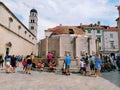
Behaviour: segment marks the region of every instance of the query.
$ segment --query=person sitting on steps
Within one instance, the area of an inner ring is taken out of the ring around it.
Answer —
[[[43,70],[44,68],[44,64],[41,59],[40,61],[39,59],[38,65],[37,63],[37,68]]]
[[[56,62],[55,61],[51,61],[49,64],[49,68],[52,72],[53,71],[56,69]]]

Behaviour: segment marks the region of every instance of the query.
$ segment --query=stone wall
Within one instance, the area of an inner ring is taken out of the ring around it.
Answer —
[[[34,34],[31,34],[27,28],[17,19],[15,15],[13,15],[11,11],[7,10],[5,7],[0,4],[0,13],[1,11],[0,16],[0,24],[2,25],[8,29],[9,29],[9,31],[13,32],[23,38],[29,41],[30,41],[30,42],[35,44],[36,42],[36,37],[32,35]],[[9,20],[12,19],[12,21]]]
[[[36,41],[36,37],[31,33],[29,31],[16,17],[4,4],[0,3],[0,54],[3,54],[5,57],[6,53],[6,49],[8,48],[9,50],[9,54],[12,55],[12,54],[17,55],[27,55],[32,53],[33,51],[34,55],[36,53],[35,48]]]
[[[49,37],[48,44],[48,51],[52,53],[55,58],[59,57],[60,45],[59,47],[60,43],[60,38],[58,37],[51,37],[50,39]]]
[[[5,28],[0,27],[0,35],[1,33],[0,38],[0,53],[4,54],[5,57],[6,52],[6,48],[9,48],[10,49],[9,54],[11,55],[15,54],[13,55],[26,55],[31,54],[32,51],[34,54],[34,48],[35,50],[34,45],[34,44],[25,40],[22,38],[21,38],[13,33],[8,31],[9,30],[3,29]],[[9,46],[5,45],[9,42],[11,43],[11,46]]]

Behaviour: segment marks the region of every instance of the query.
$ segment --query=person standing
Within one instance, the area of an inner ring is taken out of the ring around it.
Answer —
[[[62,74],[66,74],[66,64],[64,59],[62,66]]]
[[[49,51],[47,57],[48,63],[48,67],[50,62],[51,62],[53,56]]]
[[[70,70],[71,58],[68,53],[65,58],[66,68],[66,75],[70,75]]]
[[[90,64],[89,60],[85,60],[86,66],[86,71],[85,75],[90,76]]]
[[[86,69],[85,65],[86,67],[85,61],[85,57],[82,57],[80,60],[80,72],[81,74],[85,74],[86,70]]]
[[[24,58],[22,62],[23,70],[24,73],[25,71],[27,66],[26,62],[26,58]]]
[[[5,58],[5,63],[6,69],[6,73],[9,73],[10,72],[10,68],[11,64],[10,66],[11,59],[11,56],[10,55],[6,55]]]
[[[4,61],[2,55],[0,55],[0,67],[2,68],[1,71],[3,68],[3,63]]]
[[[12,72],[15,73],[16,66],[16,62],[17,60],[15,56],[13,56],[15,55],[11,56],[11,60]]]
[[[100,72],[102,63],[102,61],[99,57],[99,55],[96,55],[95,60],[95,68],[96,72],[94,73],[96,73],[96,77],[100,76]]]
[[[90,65],[91,75],[94,75],[95,73],[95,63],[94,58],[95,60],[94,56],[90,56],[88,59],[90,63]]]
[[[27,58],[27,63],[26,74],[29,73],[27,74],[31,74],[30,71],[31,71],[32,63],[32,58],[31,60],[30,55],[28,55]]]

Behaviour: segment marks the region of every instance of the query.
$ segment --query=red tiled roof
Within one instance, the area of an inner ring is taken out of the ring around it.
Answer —
[[[115,27],[111,27],[105,28],[103,26],[103,30],[106,30],[115,31],[119,28]]]
[[[66,34],[69,34],[69,29],[72,29],[74,32],[74,34],[83,35],[86,33],[81,29],[78,28],[74,26],[57,26],[53,28],[49,28],[48,30],[53,32],[52,35]]]

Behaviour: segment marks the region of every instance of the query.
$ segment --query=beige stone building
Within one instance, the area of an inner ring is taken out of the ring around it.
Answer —
[[[103,41],[102,44],[103,48],[101,50],[102,53],[107,53],[105,54],[110,53],[117,53],[118,49],[119,51],[118,46],[118,28],[116,27],[111,27],[107,26],[109,27],[104,27],[103,29],[103,33],[102,37]]]
[[[32,32],[24,25],[23,24],[7,7],[1,2],[0,3],[0,54],[4,55],[5,56],[7,54],[14,55],[12,54],[17,55],[27,55],[32,53],[32,51],[35,55],[36,53],[36,47],[35,49],[37,39],[36,38],[37,26],[35,26],[35,33],[33,33],[34,31],[34,28],[31,24],[33,31],[33,32]],[[37,17],[37,13],[34,8],[30,12],[30,14],[34,14],[35,15],[34,18],[36,19]],[[37,23],[37,21],[38,20],[34,20],[34,22],[28,21],[32,23]],[[30,19],[31,21],[31,16]]]
[[[118,28],[118,41],[119,51],[120,53],[120,6],[118,6],[117,9],[118,9],[119,17],[116,19]]]
[[[82,25],[82,23],[79,27],[78,25],[78,28],[82,28],[85,32],[85,34],[89,37],[93,37],[97,40],[99,41],[98,44],[98,49],[99,53],[104,54],[116,53],[118,50],[118,28],[114,26],[114,27],[103,25],[100,24],[100,22],[99,20],[97,24],[95,23],[96,24]]]
[[[48,52],[48,51],[52,52],[55,57],[57,57],[64,58],[64,57],[66,53],[70,53],[71,57],[74,58],[80,58],[81,56],[81,54],[86,54],[84,53],[92,54],[93,52],[96,53],[96,47],[95,40],[94,38],[90,38],[87,36],[86,36],[84,31],[83,30],[73,26],[57,26],[53,28],[49,28],[49,29],[45,31],[46,35],[46,38],[42,40],[41,41],[39,44],[40,45],[39,50],[40,51],[39,54],[40,57],[46,57],[46,56]]]

